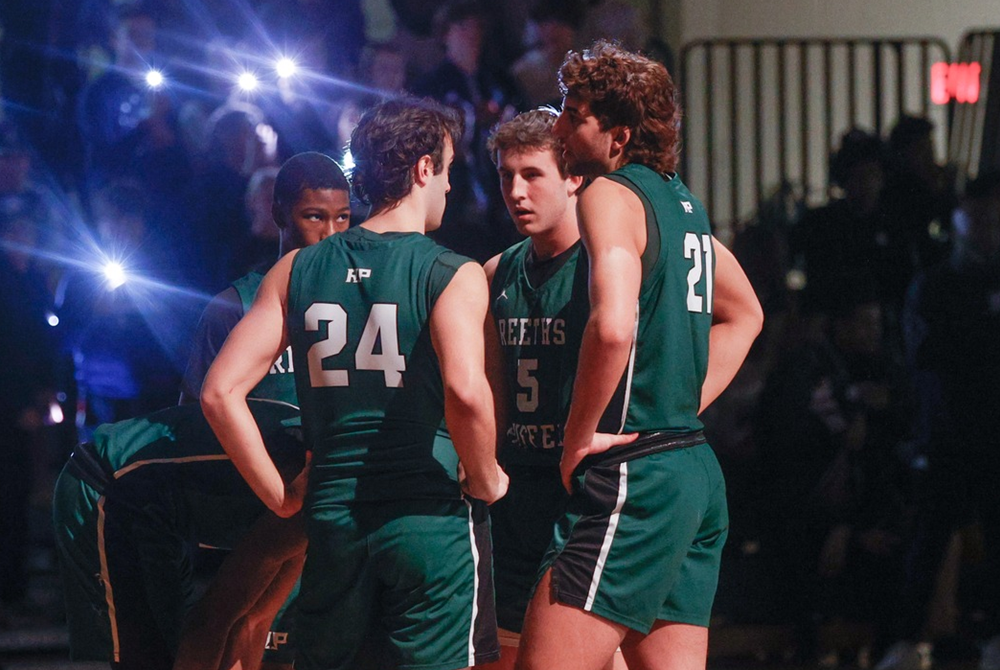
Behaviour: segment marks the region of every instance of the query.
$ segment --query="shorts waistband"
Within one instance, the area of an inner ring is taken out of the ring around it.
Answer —
[[[633,442],[611,449],[606,452],[589,456],[583,459],[578,469],[599,466],[617,465],[624,462],[633,460],[656,453],[696,446],[707,442],[703,431],[699,430],[694,432],[680,433],[655,432],[642,434]]]
[[[92,443],[79,443],[70,456],[68,462],[69,469],[79,479],[93,488],[101,495],[105,495],[114,479],[112,474],[108,473],[95,451]]]

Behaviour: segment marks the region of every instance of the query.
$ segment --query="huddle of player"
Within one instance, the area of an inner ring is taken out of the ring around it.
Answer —
[[[116,667],[257,668],[266,640],[268,663],[303,668],[412,668],[450,670],[472,666],[596,670],[627,662],[629,669],[705,667],[707,630],[728,523],[723,478],[697,416],[731,381],[762,325],[760,306],[736,260],[713,237],[703,208],[675,174],[680,114],[672,82],[662,65],[602,41],[583,52],[570,52],[560,72],[565,108],[529,111],[495,129],[490,142],[508,212],[526,239],[481,266],[432,242],[423,234],[441,225],[460,120],[453,112],[428,101],[395,100],[366,112],[351,138],[354,194],[372,207],[362,225],[346,230],[346,191],[298,175],[299,199],[274,208],[283,232],[313,225],[265,275],[236,283],[225,339],[200,388],[202,414],[190,405],[140,420],[152,446],[141,464],[170,462],[175,470],[229,458],[253,492],[275,515],[259,514],[180,633],[177,597],[163,613],[152,589],[132,588],[157,575],[108,565],[105,528],[126,528],[138,535],[180,535],[173,521],[139,533],[138,512],[115,512],[130,521],[110,523],[113,508],[132,509],[114,490],[151,490],[128,478],[143,470],[132,453],[108,461],[109,443],[129,441],[139,427],[115,423],[81,453],[59,483],[93,515],[86,525],[102,587],[88,597],[109,634],[91,632],[86,652],[70,619],[74,654],[97,659],[95,648],[112,646]],[[144,627],[116,620],[117,598],[145,599],[156,623]],[[304,445],[277,445],[292,429],[285,405],[247,397],[286,401],[300,407]],[[295,396],[262,393],[260,383],[292,370]],[[163,455],[184,439],[171,423],[183,423],[200,447],[188,458]],[[295,586],[294,629],[272,620]],[[194,509],[198,481],[162,507]],[[189,538],[201,531],[200,509],[183,515]],[[116,593],[114,569],[125,575],[126,586]],[[59,514],[56,527],[85,513]]]

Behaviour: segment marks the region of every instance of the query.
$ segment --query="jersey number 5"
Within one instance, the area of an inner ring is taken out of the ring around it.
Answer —
[[[398,304],[377,303],[372,305],[370,312],[355,353],[355,369],[383,371],[386,387],[403,387],[402,373],[406,370],[405,358],[399,353],[397,318]],[[340,304],[318,302],[311,305],[305,312],[305,331],[318,332],[326,324],[326,337],[313,344],[307,354],[310,382],[312,387],[328,387],[349,386],[349,371],[345,369],[324,369],[323,360],[340,354],[347,344],[347,313]],[[376,345],[380,342],[381,353],[375,353]]]
[[[687,232],[684,239],[684,258],[693,260],[693,265],[687,275],[687,307],[689,312],[702,313],[711,313],[713,273],[712,269],[713,253],[712,239],[711,235],[704,234],[700,236],[692,232]],[[703,271],[705,276],[705,283],[704,296],[697,293],[696,288],[702,277]]]

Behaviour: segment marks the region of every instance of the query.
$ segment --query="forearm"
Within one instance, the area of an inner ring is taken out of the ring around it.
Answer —
[[[267,452],[262,437],[243,395],[221,392],[209,387],[203,390],[201,402],[205,416],[230,459],[254,492],[268,508],[277,513],[281,512],[285,496],[285,485],[281,476]]]
[[[488,500],[492,498],[498,483],[498,477],[495,454],[496,438],[496,425],[493,409],[492,394],[487,380],[483,377],[477,380],[470,380],[460,390],[456,387],[445,388],[445,419],[456,450],[466,474],[469,493],[474,497]]]
[[[735,376],[763,326],[763,312],[752,286],[733,254],[716,240],[712,239],[716,255],[715,294],[713,305],[713,321],[709,338],[709,357],[707,373],[702,385],[699,414],[722,393]]]
[[[702,387],[699,413],[705,410],[729,385],[742,365],[759,331],[736,323],[723,323],[712,326],[710,333],[710,354],[707,372]]]
[[[574,384],[571,407],[565,429],[564,448],[570,451],[590,444],[603,414],[614,393],[627,366],[632,344],[631,334],[624,331],[607,328],[600,314],[591,317],[585,328],[580,351],[579,364]]]

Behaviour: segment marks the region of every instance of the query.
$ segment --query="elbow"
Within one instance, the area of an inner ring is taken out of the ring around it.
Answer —
[[[635,323],[633,319],[619,318],[605,318],[597,315],[591,322],[591,332],[598,345],[604,350],[630,347],[635,335]]]
[[[226,398],[226,393],[216,384],[210,382],[212,378],[207,378],[202,388],[200,396],[200,405],[205,416],[211,420],[211,418],[217,416],[222,412]]]
[[[485,377],[469,377],[457,382],[446,383],[444,391],[445,393],[446,407],[463,416],[470,416],[475,414],[479,411],[490,411],[492,407],[492,395]]]
[[[748,331],[752,332],[753,338],[755,338],[763,331],[764,317],[764,313],[761,305],[757,299],[755,298],[747,316],[748,326]]]

